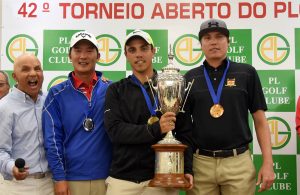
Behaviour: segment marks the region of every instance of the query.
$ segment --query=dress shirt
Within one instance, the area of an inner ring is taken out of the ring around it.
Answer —
[[[4,178],[8,180],[13,179],[12,170],[16,158],[23,158],[29,168],[29,174],[48,171],[48,164],[45,157],[45,153],[43,145],[44,141],[43,139],[41,119],[42,115],[42,110],[45,97],[42,93],[39,94],[36,103],[26,94],[15,87],[14,87],[11,92],[0,101],[0,167],[0,171]]]

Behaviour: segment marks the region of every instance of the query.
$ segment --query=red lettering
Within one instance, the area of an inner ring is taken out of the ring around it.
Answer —
[[[292,11],[292,2],[288,2],[288,17],[291,18],[297,18],[298,16],[298,14],[294,13],[295,14],[291,13]]]
[[[67,9],[68,6],[69,8],[70,4],[71,3],[59,3],[59,6],[62,7],[63,7],[63,19],[66,19]]]
[[[176,3],[167,3],[166,6],[166,19],[176,19],[178,16],[178,10],[177,12],[178,7]]]
[[[200,16],[200,18],[204,18],[204,5],[201,3],[193,3],[192,6],[192,18],[196,18],[196,15],[199,14]]]
[[[220,3],[218,7],[218,14],[219,18],[226,19],[224,18],[229,18],[230,16],[230,12],[231,14],[230,9],[231,11],[230,4],[228,3]],[[222,14],[222,10],[224,6],[224,14]]]
[[[254,8],[253,6],[254,10],[253,8],[253,14],[255,18],[264,18],[266,15],[266,7],[265,3],[261,2],[256,2],[258,3],[254,3]],[[258,12],[258,8],[260,7],[262,11],[262,12],[260,15]]]
[[[280,13],[284,13],[286,10],[286,4],[283,2],[274,2],[274,17],[277,18],[278,18],[278,14]]]
[[[250,18],[251,16],[252,11],[252,7],[250,3],[246,2],[240,2],[239,5],[239,18]]]
[[[165,18],[163,12],[162,8],[161,7],[160,3],[155,3],[153,11],[151,17],[151,19],[154,19],[155,17],[159,17],[163,19]]]
[[[114,6],[114,18],[117,19],[124,19],[124,15],[121,14],[125,11],[124,10],[123,6],[124,8],[124,3],[115,3]]]
[[[189,9],[188,9],[190,5],[189,3],[181,3],[180,6],[180,19],[190,19],[190,17],[188,13],[189,13]],[[187,15],[184,14],[187,13]]]
[[[97,11],[97,7],[98,7],[96,3],[86,3],[86,18],[89,19],[90,17],[90,15],[94,15],[94,18],[98,18]]]
[[[109,11],[107,8],[105,4],[106,3],[100,3],[100,10],[99,8],[100,12],[100,18],[104,18],[103,13],[104,13],[106,18],[108,19],[112,19],[112,5],[110,2],[109,7]]]
[[[209,18],[213,18],[214,13],[213,15],[213,9],[216,5],[217,7],[217,3],[206,3],[205,5],[209,7]]]
[[[75,3],[72,5],[71,16],[75,19],[79,19],[83,18],[84,14],[84,8],[83,4],[79,3]],[[76,13],[76,7],[80,9],[78,9],[79,14],[77,16]]]
[[[137,19],[142,19],[144,16],[144,7],[142,3],[134,3],[132,6],[132,10],[131,12],[132,18]],[[140,8],[140,13],[138,14],[136,14],[135,10],[137,10],[136,7],[139,8]]]

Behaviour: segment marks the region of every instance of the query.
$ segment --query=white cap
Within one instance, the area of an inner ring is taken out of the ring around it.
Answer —
[[[152,39],[150,35],[146,32],[139,29],[137,29],[135,30],[127,35],[127,36],[125,40],[125,46],[127,42],[130,38],[131,38],[135,36],[138,36],[144,39],[146,42],[154,47],[154,44]]]
[[[71,48],[77,43],[82,40],[86,40],[90,41],[98,50],[98,42],[93,34],[90,33],[86,31],[80,31],[76,33],[72,36],[70,43],[70,48]]]

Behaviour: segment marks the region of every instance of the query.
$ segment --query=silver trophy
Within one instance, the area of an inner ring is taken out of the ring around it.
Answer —
[[[189,183],[184,177],[184,157],[183,153],[187,146],[182,144],[180,141],[176,140],[171,131],[169,131],[165,137],[160,141],[156,144],[152,146],[154,149],[156,154],[155,169],[155,177],[150,181],[149,186],[156,187],[189,188]],[[180,69],[175,67],[173,63],[174,55],[173,56],[171,45],[170,50],[168,56],[169,62],[167,66],[162,69],[162,73],[159,73],[157,77],[157,86],[154,86],[153,82],[150,78],[148,81],[153,95],[154,97],[154,91],[158,94],[159,107],[158,104],[156,101],[156,106],[161,113],[172,112],[176,113],[185,111],[183,109],[187,98],[194,81],[188,83],[187,87],[185,87],[185,80],[183,76],[179,73]]]

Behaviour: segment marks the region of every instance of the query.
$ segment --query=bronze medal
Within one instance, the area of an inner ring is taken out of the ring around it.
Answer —
[[[211,116],[215,118],[218,118],[222,116],[224,112],[224,108],[219,104],[215,104],[211,107],[210,112]]]
[[[148,125],[151,125],[156,122],[160,120],[159,119],[157,116],[151,116],[148,120]]]

